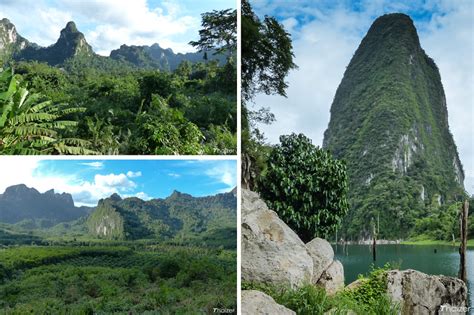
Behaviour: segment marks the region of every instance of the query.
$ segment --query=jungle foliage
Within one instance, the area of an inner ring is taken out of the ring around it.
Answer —
[[[388,265],[382,268],[376,268],[366,275],[359,275],[360,285],[353,290],[345,289],[333,295],[328,295],[324,289],[310,284],[306,284],[299,288],[291,288],[261,283],[242,283],[242,290],[259,290],[269,295],[278,303],[296,312],[296,314],[307,315],[339,314],[344,315],[350,314],[387,315],[395,315],[399,313],[400,307],[397,303],[392,302],[386,292],[386,272],[389,267]]]
[[[316,237],[326,237],[337,228],[348,210],[347,196],[347,181],[346,168],[343,162],[333,159],[330,153],[313,145],[310,140],[302,134],[292,134],[280,137],[280,144],[273,147],[268,160],[268,167],[258,186],[261,195],[271,209],[277,212],[280,218],[288,224],[300,237],[305,243]]]
[[[28,47],[18,56],[14,56],[5,62],[15,71],[2,70],[0,86],[0,113],[2,117],[0,124],[0,154],[122,154],[133,155],[154,154],[161,155],[236,154],[237,73],[235,52],[236,34],[236,11],[225,10],[203,14],[203,28],[200,32],[202,39],[195,44],[199,49],[226,56],[226,62],[221,62],[222,58],[204,59],[191,63],[181,54],[182,62],[170,71],[153,68],[147,62],[143,67],[138,63],[96,55],[72,22],[68,23],[57,43],[49,48]],[[71,53],[62,47],[74,48]],[[203,37],[209,33],[212,38]],[[67,54],[58,57],[59,52]]]
[[[214,307],[236,309],[236,251],[163,245],[157,246],[115,246],[109,242],[107,246],[70,246],[66,247],[44,246],[12,247],[0,251],[0,308],[8,314],[23,314],[27,313],[48,314],[97,314],[101,313],[130,314],[160,313],[165,314],[201,314],[212,313]]]

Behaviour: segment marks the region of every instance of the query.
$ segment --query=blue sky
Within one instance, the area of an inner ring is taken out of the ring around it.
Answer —
[[[201,13],[229,8],[236,9],[236,0],[207,0],[203,1],[187,0],[83,0],[2,0],[0,4],[0,17],[5,17],[15,24],[19,33],[30,41],[46,46],[53,44],[59,36],[60,30],[71,20],[75,21],[79,30],[85,34],[87,40],[98,54],[108,55],[112,49],[118,49],[122,44],[147,45],[158,43],[165,48],[171,48],[176,52],[192,52],[194,48],[188,45],[189,40],[197,40],[201,22]],[[25,7],[29,11],[25,15]]]
[[[2,178],[0,182],[0,194],[4,191],[6,187],[21,183],[35,188],[41,192],[53,189],[58,192],[64,192],[71,193],[76,204],[94,206],[99,199],[107,197],[116,192],[123,197],[136,196],[143,199],[164,198],[168,196],[175,190],[195,196],[206,196],[229,191],[236,186],[236,160],[48,160],[19,157],[15,159],[5,159],[0,167]]]
[[[287,78],[289,85],[287,92],[288,98],[262,95],[255,97],[255,109],[261,106],[270,107],[277,120],[273,125],[261,127],[270,143],[278,143],[280,135],[294,132],[303,133],[311,138],[316,145],[321,145],[330,117],[330,107],[345,70],[354,53],[373,22],[377,17],[387,13],[400,12],[410,15],[417,29],[422,48],[436,63],[439,69],[446,96],[450,129],[455,139],[466,176],[465,187],[470,193],[474,194],[474,119],[474,1],[466,0],[374,0],[344,1],[321,0],[321,1],[250,0],[255,12],[261,17],[265,15],[276,16],[292,36],[296,63],[300,69],[291,72]]]

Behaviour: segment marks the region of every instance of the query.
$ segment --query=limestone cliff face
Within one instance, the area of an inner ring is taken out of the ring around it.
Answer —
[[[20,51],[26,47],[30,43],[28,41],[18,34],[16,28],[8,19],[4,18],[4,19],[0,20],[0,61],[5,61],[9,59],[16,53]]]
[[[354,55],[337,90],[331,109],[331,117],[328,128],[325,133],[323,146],[331,151],[337,158],[346,160],[348,168],[351,210],[345,222],[343,234],[347,237],[363,237],[370,229],[370,221],[379,216],[381,237],[394,238],[405,236],[414,224],[414,219],[426,215],[434,199],[439,205],[459,199],[463,192],[464,174],[454,141],[449,129],[446,101],[438,68],[432,59],[428,57],[421,47],[415,27],[410,17],[403,14],[388,14],[376,19]]]
[[[100,238],[107,239],[124,239],[126,238],[124,226],[124,219],[112,201],[108,200],[101,200],[98,205],[94,212],[90,215],[86,223],[88,227],[90,234],[94,235]]]

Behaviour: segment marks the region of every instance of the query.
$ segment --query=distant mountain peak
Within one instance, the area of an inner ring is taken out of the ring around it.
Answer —
[[[75,33],[79,32],[76,25],[74,21],[69,21],[66,25],[66,26],[62,31],[62,32],[69,33]]]
[[[74,207],[73,197],[67,193],[55,193],[54,189],[49,190],[44,193],[40,193],[37,189],[28,187],[24,184],[18,184],[7,188],[3,194],[0,194],[0,222],[15,223],[27,219],[45,219],[54,222],[62,222],[74,220],[88,213],[83,209]]]
[[[108,198],[114,201],[120,201],[123,199],[116,193],[114,193]]]
[[[0,24],[7,25],[5,24],[9,24],[13,25],[9,19],[7,18],[3,18],[0,20]]]
[[[89,54],[93,52],[91,46],[87,42],[85,38],[84,34],[79,31],[78,30],[74,22],[71,21],[67,23],[65,28],[61,30],[60,37],[55,45],[66,50],[69,55],[75,55],[79,53],[85,53]]]
[[[172,194],[165,199],[169,199],[184,197],[186,196],[193,197],[189,194],[183,193],[175,189],[175,191],[174,189],[172,193],[170,193]]]
[[[63,64],[67,60],[79,55],[93,56],[94,54],[92,47],[87,42],[83,33],[80,32],[74,22],[70,21],[66,25],[61,31],[58,39],[56,43],[48,47],[41,47],[34,45],[30,45],[26,47],[14,56],[15,59],[20,60],[34,60],[42,62],[46,62],[51,65]]]
[[[6,188],[5,192],[4,192],[3,196],[15,196],[27,193],[40,194],[35,188],[30,188],[28,187],[24,184],[17,184],[19,185],[14,185]]]

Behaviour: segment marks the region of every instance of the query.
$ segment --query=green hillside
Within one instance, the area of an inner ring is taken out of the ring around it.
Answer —
[[[217,230],[229,228],[236,230],[236,197],[231,193],[219,194],[215,196],[203,197],[196,197],[176,191],[166,199],[155,199],[148,201],[144,201],[138,198],[131,198],[121,199],[118,195],[114,195],[109,198],[100,201],[97,207],[87,219],[86,224],[90,234],[98,238],[127,240],[152,238],[165,239],[186,239],[204,232],[213,233]]]

